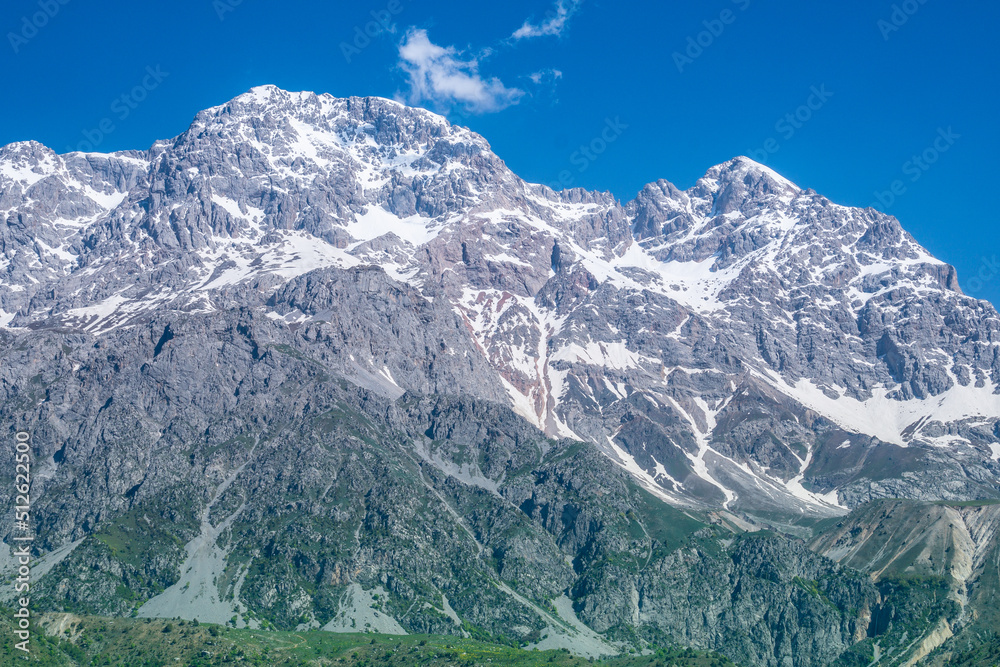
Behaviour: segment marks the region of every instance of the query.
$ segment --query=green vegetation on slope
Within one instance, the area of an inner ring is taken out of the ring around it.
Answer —
[[[455,637],[424,635],[397,636],[311,632],[271,632],[235,629],[183,621],[120,619],[53,614],[40,617],[41,626],[33,629],[31,658],[24,659],[15,648],[9,612],[0,625],[0,658],[3,666],[36,665],[59,667],[80,667],[94,665],[114,667],[162,667],[177,665],[200,667],[236,665],[278,667],[321,666],[356,667],[433,665],[470,667],[477,665],[520,667],[605,665],[609,667],[731,667],[733,663],[719,655],[684,649],[662,649],[651,655],[622,657],[593,661],[575,657],[564,651],[530,651]]]
[[[992,634],[979,637],[981,644],[961,650],[956,650],[948,654],[947,659],[944,663],[947,667],[975,667],[1000,665],[1000,635],[994,630]]]

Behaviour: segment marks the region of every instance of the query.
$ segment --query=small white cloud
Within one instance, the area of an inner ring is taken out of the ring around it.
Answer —
[[[478,72],[478,61],[474,58],[463,60],[460,52],[453,47],[442,47],[431,42],[425,29],[410,29],[399,48],[400,66],[408,75],[410,90],[408,98],[410,103],[426,101],[442,106],[463,105],[469,112],[480,113],[498,111],[514,104],[524,95],[524,91],[514,88],[507,88],[498,78],[484,79]]]
[[[544,21],[536,25],[527,20],[511,37],[515,40],[546,36],[556,36],[561,35],[567,23],[580,7],[582,0],[557,0],[555,9],[548,12]]]
[[[560,70],[554,69],[545,69],[528,75],[528,77],[534,84],[538,85],[545,83],[553,82],[562,78],[563,74]]]

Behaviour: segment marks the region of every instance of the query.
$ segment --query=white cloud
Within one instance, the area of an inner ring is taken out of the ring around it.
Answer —
[[[545,69],[533,73],[527,76],[536,85],[544,83],[553,82],[563,77],[562,71],[555,69]]]
[[[510,37],[515,40],[546,36],[557,36],[561,34],[569,20],[580,7],[582,0],[557,0],[556,7],[547,14],[545,20],[537,25],[527,21]]]
[[[460,52],[453,47],[442,47],[431,42],[425,30],[411,28],[399,48],[400,66],[408,75],[410,89],[409,103],[427,101],[443,106],[463,105],[469,112],[480,113],[497,111],[517,103],[524,94],[522,90],[506,87],[498,78],[484,79],[478,72],[478,61],[474,58],[463,60]]]

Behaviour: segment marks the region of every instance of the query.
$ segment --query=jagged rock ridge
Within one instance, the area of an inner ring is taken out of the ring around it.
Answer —
[[[390,280],[373,279],[371,289],[400,289],[426,312],[407,327],[457,320],[461,327],[427,331],[424,350],[383,345],[336,361],[347,376],[382,393],[431,392],[505,401],[547,434],[594,442],[649,489],[674,503],[755,513],[830,514],[885,495],[918,499],[996,497],[1000,452],[1000,319],[990,304],[961,295],[954,269],[930,256],[893,218],[873,210],[841,207],[744,157],[712,168],[687,192],[663,180],[647,185],[631,203],[579,189],[558,192],[522,181],[491,150],[485,139],[432,113],[378,98],[335,98],[262,87],[199,114],[185,133],[140,152],[59,155],[34,142],[0,148],[0,323],[10,331],[76,331],[98,336],[120,328],[141,327],[159,312],[210,313],[233,307],[250,285],[270,318],[303,332],[338,314],[338,294],[307,301],[286,297],[288,281],[321,269],[378,266]],[[466,355],[477,379],[427,377],[425,353]]]

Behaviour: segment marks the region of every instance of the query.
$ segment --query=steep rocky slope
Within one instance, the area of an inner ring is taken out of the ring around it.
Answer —
[[[53,551],[34,568],[42,576],[33,600],[39,608],[105,615],[178,617],[241,626],[470,635],[515,644],[570,648],[584,655],[612,654],[630,648],[677,643],[721,651],[741,664],[829,664],[868,636],[870,612],[884,597],[865,577],[812,553],[802,543],[770,533],[741,534],[736,517],[676,510],[635,484],[632,477],[588,443],[547,439],[529,423],[500,405],[466,397],[405,395],[395,400],[352,384],[324,359],[354,323],[352,316],[296,330],[245,307],[222,313],[160,316],[144,329],[117,329],[100,337],[48,331],[5,339],[3,358],[16,391],[5,394],[0,415],[5,423],[29,424],[40,446],[34,508],[41,552]],[[389,291],[364,292],[364,268],[343,272],[329,270],[298,294],[305,299],[342,285],[365,314],[404,300]],[[435,362],[436,373],[466,371],[467,356],[454,354]]]
[[[0,426],[31,431],[36,449],[35,515],[44,605],[110,615],[191,616],[239,625],[461,633],[596,654],[674,641],[720,651],[745,664],[867,664],[878,649],[960,623],[969,604],[939,570],[917,585],[870,579],[856,571],[910,575],[841,535],[824,533],[814,552],[783,536],[745,533],[769,525],[798,532],[881,498],[963,501],[1000,497],[1000,317],[991,305],[962,295],[954,269],[930,256],[893,218],[874,211],[842,207],[743,157],[713,168],[687,192],[658,180],[629,202],[577,189],[558,193],[517,178],[481,137],[431,113],[377,98],[340,99],[262,87],[198,115],[186,133],[140,152],[59,155],[34,142],[0,147]],[[892,631],[871,620],[888,605],[897,610]]]
[[[937,665],[947,664],[952,658],[964,664],[963,655],[977,653],[978,648],[998,644],[1000,621],[996,606],[1000,577],[1000,503],[991,502],[945,503],[926,504],[895,500],[882,500],[859,508],[843,519],[826,521],[809,545],[813,550],[844,565],[868,572],[876,582],[937,582],[942,594],[954,607],[932,632],[909,637],[907,643],[891,647],[910,664],[926,656],[926,664]],[[883,605],[881,624],[887,627],[896,621],[905,625],[907,621],[895,618],[895,610]]]
[[[262,293],[317,268],[374,265],[462,319],[466,343],[490,367],[470,395],[503,400],[549,435],[593,441],[664,498],[697,506],[827,515],[876,497],[947,498],[997,497],[1000,321],[991,305],[962,296],[954,269],[932,258],[890,217],[872,210],[843,208],[743,157],[713,168],[687,192],[659,180],[625,206],[606,194],[574,190],[559,193],[520,180],[492,153],[486,140],[433,114],[376,98],[339,99],[262,87],[199,115],[186,133],[143,152],[58,155],[35,143],[0,148],[0,323],[11,331],[68,329],[96,334],[146,322],[156,312],[213,312],[227,308],[230,287],[256,281]],[[290,303],[269,313],[293,327],[321,319],[324,306]],[[363,373],[378,376],[388,359],[355,358]],[[414,375],[400,380],[399,390],[427,390]],[[446,381],[434,390],[460,394],[469,388]],[[387,346],[385,357],[405,353]]]

